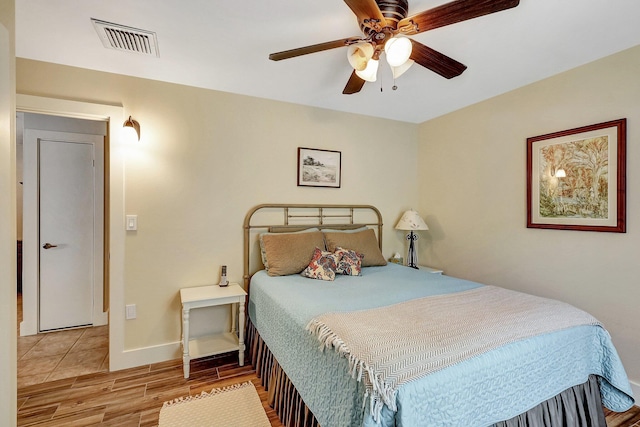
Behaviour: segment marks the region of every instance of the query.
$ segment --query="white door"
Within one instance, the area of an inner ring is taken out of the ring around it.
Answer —
[[[90,141],[100,136],[86,135],[87,141],[79,142],[76,134],[71,138],[38,138],[39,226],[39,331],[45,331],[93,324],[95,272],[95,241],[96,235],[95,212],[95,176],[94,157],[95,141]]]

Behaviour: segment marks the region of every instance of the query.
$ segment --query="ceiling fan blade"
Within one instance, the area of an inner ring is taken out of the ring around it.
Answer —
[[[519,5],[519,0],[456,0],[408,17],[400,21],[397,28],[403,33],[408,35],[415,34],[467,20],[515,7]]]
[[[381,28],[386,26],[386,20],[375,0],[344,0],[345,2],[357,17],[359,23],[362,24],[367,20],[374,20],[378,21]]]
[[[355,69],[351,75],[342,93],[345,94],[353,94],[357,93],[361,90],[365,83],[365,81],[357,75]]]
[[[459,76],[463,72],[466,70],[467,66],[457,61],[414,40],[411,40],[413,46],[410,58],[422,66],[448,79]]]
[[[322,43],[308,46],[284,51],[270,54],[268,59],[275,61],[283,60],[303,55],[309,54],[341,47],[345,47],[355,42],[362,40],[360,37],[353,37]]]

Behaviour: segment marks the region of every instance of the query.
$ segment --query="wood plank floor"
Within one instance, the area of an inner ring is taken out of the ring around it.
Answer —
[[[113,372],[102,372],[26,386],[18,389],[18,405],[17,426],[75,427],[100,425],[124,427],[135,426],[157,426],[159,415],[163,402],[184,396],[197,395],[204,391],[208,392],[213,389],[247,381],[252,381],[257,389],[268,417],[273,427],[282,427],[275,413],[266,403],[266,392],[262,387],[251,366],[238,367],[236,354],[230,354],[191,362],[191,371],[189,380],[183,379],[182,360],[176,360]]]
[[[191,375],[188,380],[184,380],[181,359],[113,372],[102,372],[26,386],[18,389],[18,426],[54,426],[75,427],[100,425],[104,426],[135,427],[157,426],[159,415],[163,402],[184,396],[199,394],[204,391],[209,392],[214,388],[223,387],[246,381],[252,381],[258,391],[272,426],[282,427],[275,413],[266,403],[266,394],[251,366],[238,367],[236,354],[230,354],[191,362]],[[621,414],[607,413],[608,427],[640,427],[640,408],[635,407],[629,411]]]
[[[640,407],[635,406],[631,409],[623,413],[615,413],[610,411],[605,408],[606,419],[608,427],[640,427]]]

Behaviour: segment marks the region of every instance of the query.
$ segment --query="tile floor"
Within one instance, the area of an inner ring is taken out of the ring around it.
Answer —
[[[108,371],[108,326],[65,330],[23,337],[19,336],[19,323],[22,319],[22,304],[21,295],[18,293],[18,331],[17,346],[18,350],[17,382],[19,388],[25,386],[98,372]]]

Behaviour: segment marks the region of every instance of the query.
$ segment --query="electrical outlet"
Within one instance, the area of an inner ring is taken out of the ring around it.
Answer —
[[[126,310],[126,319],[128,320],[135,319],[136,317],[136,305],[134,304],[130,304],[125,306]]]

